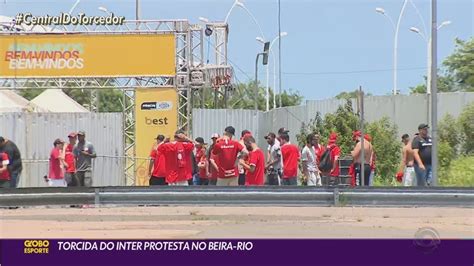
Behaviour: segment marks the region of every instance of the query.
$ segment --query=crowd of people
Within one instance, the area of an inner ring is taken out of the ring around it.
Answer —
[[[49,169],[48,174],[44,176],[44,180],[52,187],[83,186],[92,186],[92,159],[96,157],[94,146],[89,142],[85,140],[85,131],[73,132],[68,135],[69,142],[67,144],[61,139],[56,139],[53,143],[53,147],[50,153],[49,160]],[[0,188],[14,188],[18,187],[21,173],[23,168],[22,165],[21,153],[15,143],[10,140],[0,137]]]
[[[163,135],[158,135],[150,153],[149,178],[149,185],[178,185],[185,186],[189,185],[246,186],[278,185],[287,186],[295,186],[299,184],[298,179],[299,167],[303,175],[302,183],[308,186],[321,186],[323,175],[328,180],[330,184],[334,184],[339,176],[339,167],[338,160],[341,154],[341,150],[337,144],[338,134],[332,133],[329,137],[327,145],[321,145],[319,134],[311,133],[306,136],[306,144],[301,151],[298,146],[290,142],[289,130],[285,128],[279,129],[277,134],[270,132],[265,136],[268,145],[265,149],[258,146],[255,138],[249,130],[242,130],[239,139],[235,137],[235,127],[229,126],[225,128],[222,137],[217,133],[212,134],[210,138],[210,144],[206,144],[203,138],[199,137],[194,140],[190,139],[181,131],[176,132],[173,140],[166,140]],[[360,147],[356,146],[353,152],[354,158],[360,158]],[[364,149],[372,153],[372,148],[369,143]],[[360,135],[355,134],[355,140],[360,139]],[[373,157],[367,156],[367,162],[371,161]],[[356,178],[359,167],[355,167]]]
[[[150,186],[162,185],[177,186],[200,185],[233,186],[257,186],[268,185],[295,186],[299,184],[310,186],[321,186],[326,179],[329,186],[337,184],[341,169],[339,165],[341,150],[337,143],[338,139],[337,133],[331,132],[325,146],[320,139],[320,135],[316,133],[307,134],[304,147],[300,150],[298,146],[290,142],[289,130],[280,127],[277,134],[270,132],[264,137],[268,145],[266,148],[259,147],[253,134],[248,130],[242,130],[239,139],[235,137],[235,127],[229,126],[224,129],[222,136],[217,133],[211,135],[209,145],[201,136],[192,140],[182,131],[176,131],[172,141],[159,134],[151,150],[148,171]],[[96,157],[94,146],[86,140],[84,131],[69,133],[67,145],[62,139],[55,139],[49,158],[49,173],[44,177],[49,186],[55,187],[78,186],[92,186],[92,159]],[[402,137],[403,146],[399,171],[395,177],[405,186],[424,186],[431,185],[431,139],[428,134],[428,125],[420,124],[413,140],[406,133]],[[362,135],[360,131],[353,131],[354,148],[351,152],[352,162],[349,171],[352,186],[372,186],[374,180],[376,165],[376,154],[373,147],[371,135],[366,134]],[[17,188],[22,168],[21,155],[17,146],[10,140],[0,137],[0,188]],[[299,168],[303,177],[299,181]]]

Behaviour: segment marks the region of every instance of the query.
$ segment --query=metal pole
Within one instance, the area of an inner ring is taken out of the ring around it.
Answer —
[[[269,90],[269,64],[267,64],[266,67],[266,110],[268,113],[269,109],[269,104],[270,106],[269,101],[270,103],[269,99],[270,97]]]
[[[432,122],[431,120],[432,136],[432,170],[433,186],[437,186],[438,182],[437,170],[438,164],[438,159],[437,155],[438,149],[438,142],[437,113],[437,91],[438,93],[437,84],[437,0],[432,0],[432,9],[431,38],[431,101],[432,106],[431,111]]]
[[[255,68],[255,78],[254,95],[255,98],[254,101],[255,107],[254,105],[255,111],[258,111],[258,62],[260,55],[263,55],[263,53],[258,53],[256,57]]]
[[[140,16],[140,5],[139,0],[136,0],[136,20],[139,20]]]
[[[406,6],[409,0],[405,0],[402,7],[397,23],[395,32],[394,45],[394,55],[393,64],[394,62],[393,71],[393,95],[399,94],[398,93],[397,84],[397,70],[398,62],[397,58],[398,48],[398,35],[402,17]]]
[[[279,68],[279,88],[278,93],[279,91],[279,107],[282,107],[282,101],[281,96],[282,92],[282,88],[281,69],[281,38],[278,39],[279,49],[279,56],[278,60]],[[281,36],[281,0],[278,0],[278,36]]]
[[[360,102],[360,122],[361,142],[361,162],[360,166],[361,168],[360,172],[361,178],[360,182],[361,186],[365,186],[365,179],[364,181],[365,175],[365,154],[364,143],[365,139],[364,124],[364,94],[362,90],[362,89],[361,85],[359,88]]]
[[[431,114],[431,102],[430,98],[431,96],[431,85],[432,81],[431,74],[431,44],[432,38],[430,37],[428,41],[428,47],[427,51],[428,55],[427,62],[428,62],[427,73],[426,95],[427,103],[427,122],[431,121],[431,117],[430,112]]]
[[[272,54],[273,62],[273,109],[277,108],[276,107],[276,96],[277,92],[276,81],[277,72],[276,74],[276,58],[273,52],[273,50],[271,50]]]

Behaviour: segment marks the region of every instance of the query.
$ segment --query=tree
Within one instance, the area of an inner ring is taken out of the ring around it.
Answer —
[[[255,81],[248,81],[250,82],[236,84],[233,90],[227,92],[227,108],[234,109],[254,109],[255,99],[254,91],[255,89]],[[216,95],[213,88],[204,88],[201,92],[204,99],[204,103],[202,103],[202,99],[195,99],[194,104],[194,108],[201,108],[202,105],[204,109],[216,108],[216,100],[218,108],[224,108],[224,95],[220,92]],[[298,91],[292,90],[287,91],[283,91],[281,96],[282,102],[282,107],[301,105],[303,98]],[[258,88],[258,95],[257,100],[258,110],[265,111],[266,109],[266,87],[262,87],[259,83]],[[272,88],[269,89],[270,101],[270,107],[273,108],[273,98],[274,92]],[[277,106],[278,104],[278,94],[277,96]]]
[[[462,141],[461,148],[463,154],[468,155],[474,156],[474,102],[465,107],[458,119],[459,127],[462,135],[461,136]]]
[[[355,91],[345,92],[347,91],[342,92],[335,96],[336,99],[351,99],[358,98],[359,92],[359,90],[353,90]],[[365,96],[372,96],[372,94],[370,93],[366,93]]]
[[[401,143],[397,136],[397,126],[391,122],[387,117],[383,117],[382,119],[368,124],[366,130],[372,137],[372,142],[376,157],[376,173],[379,179],[380,179],[386,184],[392,182],[395,176],[397,170],[400,164],[401,156]]]
[[[342,155],[350,154],[354,146],[354,142],[352,138],[353,131],[360,128],[360,123],[358,115],[354,113],[350,100],[347,100],[346,104],[339,107],[335,113],[326,115],[323,120],[320,113],[316,113],[315,118],[311,119],[308,124],[303,124],[297,137],[298,142],[300,146],[304,145],[306,135],[310,133],[319,133],[323,143],[327,143],[328,136],[332,132],[336,132],[338,135],[337,143],[341,149]],[[397,127],[386,118],[382,118],[381,120],[365,124],[366,132],[372,136],[372,142],[377,158],[377,174],[384,184],[392,183],[396,172],[400,162],[401,150],[401,146],[397,136]]]
[[[455,52],[444,60],[443,64],[446,68],[449,74],[454,80],[458,86],[460,91],[474,91],[474,38],[469,39],[471,40],[465,41],[458,39],[455,40],[455,46],[456,44]]]
[[[474,160],[474,103],[465,107],[457,120],[453,117],[449,115],[445,116],[439,123],[439,148],[438,152],[439,164],[439,180],[441,185],[446,186],[474,186],[473,170]]]
[[[98,89],[99,100],[98,107],[98,112],[122,112],[122,106],[123,92],[119,89],[108,88],[106,89]],[[67,87],[62,89],[64,93],[73,99],[81,105],[89,109],[91,102],[91,94],[94,87],[85,88],[71,87]],[[32,100],[40,94],[46,89],[43,88],[34,88],[30,89],[20,90],[19,94],[28,100]],[[113,81],[108,81],[107,86],[113,86]]]
[[[454,52],[444,60],[442,65],[444,69],[444,73],[438,74],[438,91],[441,92],[464,91],[474,91],[474,38],[469,39],[471,40],[465,41],[458,39],[455,40],[455,45],[456,47]],[[425,83],[414,87],[410,88],[411,93],[426,93],[426,76],[425,79]]]
[[[438,75],[438,84],[437,82],[438,88],[438,92],[452,92],[456,90],[456,87],[454,83],[455,83],[450,76],[448,76]],[[427,92],[426,87],[426,82],[427,78],[428,77],[424,76],[425,83],[417,85],[416,87],[411,87],[410,89],[410,93],[415,94],[424,94]]]

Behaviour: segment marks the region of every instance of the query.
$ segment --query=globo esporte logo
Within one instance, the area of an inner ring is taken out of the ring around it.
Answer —
[[[48,240],[25,240],[24,243],[24,253],[27,254],[47,254],[49,253],[49,249],[50,243]]]
[[[46,43],[42,44],[32,43],[20,43],[22,42],[10,45],[4,56],[4,60],[8,62],[9,69],[15,70],[62,69],[84,69],[84,59],[82,56],[84,52],[84,48],[82,43]]]

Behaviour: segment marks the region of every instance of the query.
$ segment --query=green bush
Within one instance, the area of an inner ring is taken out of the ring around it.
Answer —
[[[474,156],[464,156],[452,161],[449,168],[441,168],[438,174],[439,180],[439,184],[443,186],[453,186],[457,187],[461,186],[466,187],[474,187]]]

